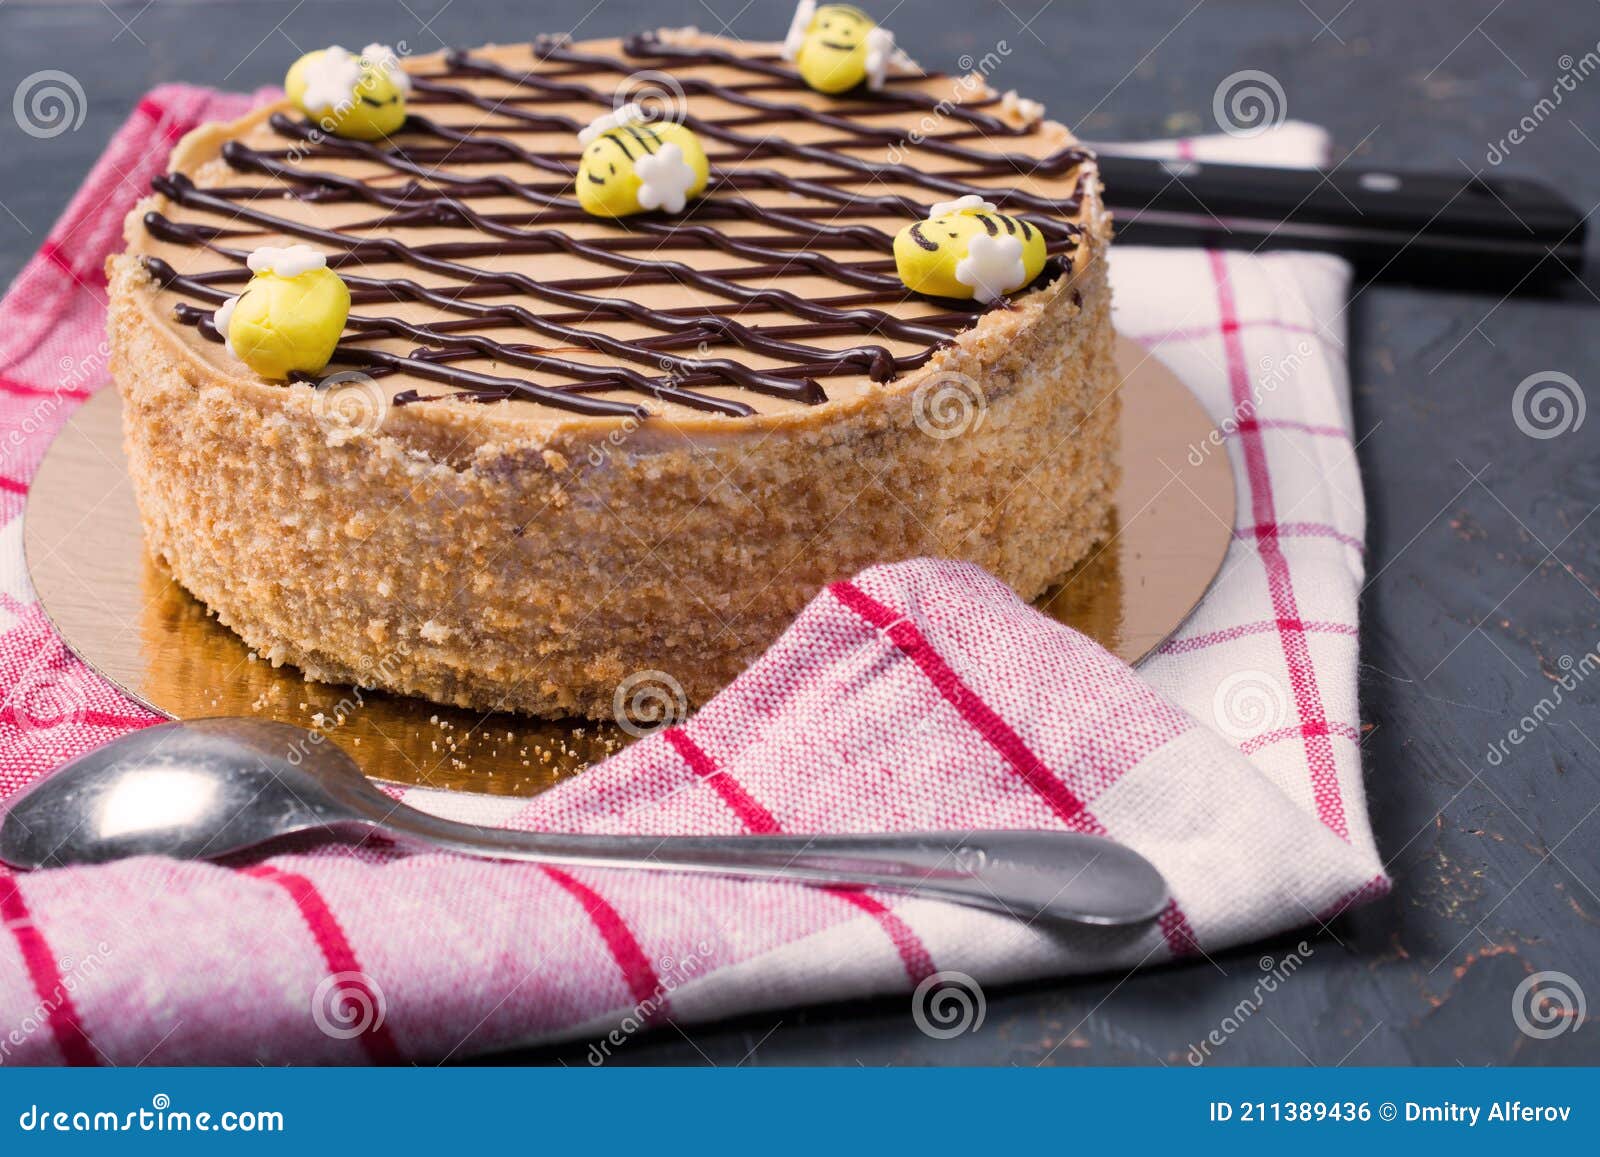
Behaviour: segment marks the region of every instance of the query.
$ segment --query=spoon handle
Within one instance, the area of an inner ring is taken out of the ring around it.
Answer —
[[[728,837],[555,834],[482,827],[447,820],[407,808],[389,812],[378,826],[395,836],[470,855],[553,864],[705,874],[851,888],[876,888],[946,900],[1031,920],[1042,918],[1097,925],[1139,924],[1154,917],[1167,905],[1165,880],[1143,856],[1106,838],[1070,832],[981,830],[855,835],[761,835]]]

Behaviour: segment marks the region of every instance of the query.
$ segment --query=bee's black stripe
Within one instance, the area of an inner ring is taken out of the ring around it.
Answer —
[[[646,154],[654,154],[659,148],[659,138],[652,132],[647,133],[641,130],[638,125],[626,125],[626,130],[641,146]]]
[[[623,135],[623,131],[619,129],[609,129],[603,135],[604,139],[612,140],[631,162],[636,160]]]

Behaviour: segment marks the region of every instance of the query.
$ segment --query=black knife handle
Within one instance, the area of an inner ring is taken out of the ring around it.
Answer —
[[[1194,245],[1240,249],[1312,249],[1340,254],[1354,263],[1360,276],[1506,291],[1523,282],[1540,282],[1582,275],[1586,217],[1563,196],[1537,181],[1509,176],[1411,172],[1391,169],[1341,167],[1335,170],[1261,167],[1188,160],[1161,160],[1101,154],[1100,165],[1107,201],[1115,213],[1119,238],[1127,243]]]

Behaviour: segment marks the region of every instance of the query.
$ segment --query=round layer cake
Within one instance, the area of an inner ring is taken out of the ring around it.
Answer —
[[[1031,599],[1061,580],[1103,534],[1113,485],[1117,405],[1104,255],[1110,232],[1091,156],[1031,102],[995,92],[981,78],[926,75],[900,57],[882,86],[828,95],[808,88],[777,46],[664,31],[620,41],[545,41],[409,59],[408,118],[393,136],[368,142],[328,136],[287,103],[190,134],[127,225],[127,253],[112,259],[110,328],[131,472],[151,552],[261,656],[323,681],[360,683],[468,707],[607,717],[630,678],[674,682],[699,703],[734,677],[824,585],[874,563],[932,554],[975,561]],[[301,243],[320,249],[351,290],[350,317],[325,372],[279,383],[259,377],[225,347],[212,313],[247,282],[252,250]],[[1042,232],[1050,258],[1032,283],[989,305],[913,294],[897,276],[892,238],[936,204],[975,194]],[[708,188],[682,212],[595,218],[573,196],[583,126],[632,99],[696,131],[711,162]]]

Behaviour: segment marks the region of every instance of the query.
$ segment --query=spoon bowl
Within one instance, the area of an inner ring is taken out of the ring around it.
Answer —
[[[339,747],[317,734],[283,723],[241,719],[204,719],[144,728],[77,758],[22,795],[12,805],[0,827],[0,861],[24,869],[110,861],[143,854],[160,854],[182,859],[216,859],[284,835],[327,828],[355,820],[364,806],[388,802]]]

